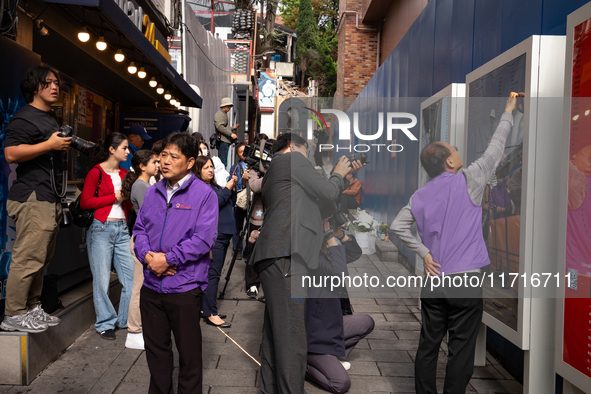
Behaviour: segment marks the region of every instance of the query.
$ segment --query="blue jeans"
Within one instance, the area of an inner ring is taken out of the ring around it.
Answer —
[[[130,236],[125,220],[101,222],[95,218],[88,231],[86,241],[89,261],[93,278],[93,298],[97,320],[95,324],[95,329],[100,332],[117,327],[126,329],[129,305],[132,293],[134,272],[134,262],[129,249]],[[117,273],[119,281],[123,285],[119,305],[119,313],[118,315],[108,296],[110,281],[111,265],[113,264]]]
[[[226,170],[227,170],[228,153],[229,151],[230,144],[225,142],[220,142],[217,149],[218,151],[218,156],[224,165]]]

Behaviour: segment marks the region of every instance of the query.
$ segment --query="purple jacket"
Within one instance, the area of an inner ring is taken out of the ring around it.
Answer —
[[[159,293],[182,293],[199,287],[204,291],[208,284],[208,272],[210,264],[209,251],[213,248],[217,236],[218,218],[218,200],[214,190],[191,173],[191,176],[173,196],[167,205],[166,178],[148,189],[138,215],[133,232],[135,239],[134,251],[138,259],[144,266],[144,286]],[[165,253],[168,264],[177,268],[177,273],[172,276],[163,276],[159,278],[146,268],[144,257],[149,251]]]

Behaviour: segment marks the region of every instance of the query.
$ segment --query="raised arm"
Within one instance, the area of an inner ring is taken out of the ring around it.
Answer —
[[[488,179],[494,171],[502,159],[507,138],[513,126],[513,118],[512,113],[515,108],[517,93],[512,92],[506,104],[505,112],[503,114],[489,145],[481,157],[473,163],[466,169],[463,172],[466,178],[468,190],[473,204],[480,206],[482,201],[482,197]]]

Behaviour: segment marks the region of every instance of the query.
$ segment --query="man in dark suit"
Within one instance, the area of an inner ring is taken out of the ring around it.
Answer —
[[[324,232],[319,204],[334,202],[346,187],[344,177],[351,171],[351,164],[345,156],[338,162],[329,180],[318,174],[307,157],[307,143],[301,136],[287,133],[279,136],[274,148],[275,155],[263,180],[261,194],[265,210],[265,218],[249,264],[253,264],[260,277],[266,298],[266,304],[262,346],[261,393],[304,393],[304,380],[306,367],[307,347],[304,318],[305,310],[305,294],[300,277],[309,268],[313,269],[317,267]],[[362,166],[357,161],[353,168],[358,169]]]

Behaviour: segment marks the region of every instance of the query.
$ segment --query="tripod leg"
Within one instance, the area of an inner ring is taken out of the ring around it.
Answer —
[[[232,260],[225,278],[225,282],[223,290],[221,291],[219,296],[218,299],[224,299],[226,289],[234,267],[236,260],[238,251],[238,247],[237,249],[233,251]],[[241,244],[245,234],[243,233],[246,231],[242,230],[240,234],[238,244]]]

